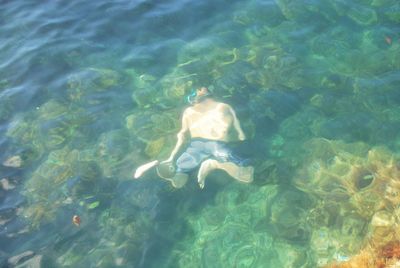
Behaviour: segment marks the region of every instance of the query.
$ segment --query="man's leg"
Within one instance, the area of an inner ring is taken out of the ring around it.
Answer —
[[[240,166],[235,164],[231,162],[220,162],[216,160],[212,159],[208,159],[203,162],[200,167],[198,174],[198,182],[199,186],[203,189],[205,184],[205,179],[212,170],[219,169],[226,171],[232,177],[237,180],[245,183],[249,183],[253,181],[254,168],[251,166]]]
[[[170,178],[164,178],[171,182],[172,186],[176,188],[180,188],[184,186],[189,178],[188,173],[197,168],[200,164],[207,156],[209,155],[203,152],[203,143],[198,141],[193,141],[183,154],[177,159],[176,164],[177,167],[175,175]]]
[[[208,159],[203,162],[202,163],[200,166],[197,177],[198,177],[198,183],[201,189],[203,189],[205,184],[205,179],[209,173],[213,170],[217,168],[217,161],[213,159]]]

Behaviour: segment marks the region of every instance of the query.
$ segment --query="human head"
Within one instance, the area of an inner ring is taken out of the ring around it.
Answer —
[[[196,96],[199,97],[203,96],[210,95],[210,92],[207,87],[203,87],[196,89]]]
[[[187,99],[188,103],[194,105],[192,104],[198,103],[204,100],[212,95],[211,91],[206,87],[199,87],[201,88],[193,89],[191,93],[191,94],[187,96]]]

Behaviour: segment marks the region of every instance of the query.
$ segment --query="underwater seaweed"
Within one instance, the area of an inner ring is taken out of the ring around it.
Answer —
[[[400,219],[397,215],[400,202],[398,195],[400,191],[400,171],[397,156],[387,149],[382,147],[368,148],[364,143],[349,144],[321,139],[317,139],[307,143],[308,157],[305,165],[294,180],[295,186],[309,194],[315,200],[314,208],[310,209],[307,217],[310,225],[319,228],[324,227],[328,228],[326,237],[329,237],[330,245],[321,251],[316,234],[311,236],[312,248],[316,257],[329,259],[339,252],[345,255],[353,255],[360,250],[365,241],[369,241],[377,248],[395,239],[400,239],[400,234],[397,230],[400,223]],[[354,261],[363,266],[342,266],[345,267],[375,267],[375,262],[370,263],[367,253],[360,254]]]
[[[392,268],[397,267],[400,263],[400,242],[396,240],[397,241],[392,241],[380,247],[368,246],[359,253],[351,258],[347,261],[341,262],[335,262],[323,267],[326,268],[388,268]]]
[[[390,259],[395,258],[400,259],[400,241],[393,241],[383,246],[381,249],[380,255],[385,258],[389,258]]]

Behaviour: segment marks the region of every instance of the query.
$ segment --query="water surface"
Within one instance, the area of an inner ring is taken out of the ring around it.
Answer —
[[[398,238],[393,229],[398,225],[398,169],[400,102],[398,87],[400,76],[400,4],[396,1],[301,1],[279,0],[225,1],[68,1],[2,1],[0,8],[0,132],[0,180],[0,261],[3,266],[38,262],[43,267],[319,267],[335,261],[346,261],[372,242],[378,246]],[[165,159],[173,147],[181,113],[185,106],[184,97],[193,87],[209,86],[221,101],[232,104],[249,139],[237,148],[242,154],[253,157],[256,169],[255,181],[250,185],[240,184],[221,172],[212,173],[201,191],[193,178],[184,189],[176,190],[151,171],[141,180],[132,180],[135,167],[154,159]],[[71,222],[74,215],[81,217],[80,227]],[[376,232],[383,220],[386,232]]]

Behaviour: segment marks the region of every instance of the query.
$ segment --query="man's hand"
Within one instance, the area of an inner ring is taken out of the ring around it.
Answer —
[[[185,142],[188,131],[187,114],[188,109],[186,109],[183,114],[182,121],[182,127],[180,131],[178,132],[177,137],[177,142],[175,146],[168,159],[162,162],[173,162],[176,155],[184,142]]]
[[[240,123],[236,116],[236,115],[233,109],[229,106],[229,109],[233,118],[233,125],[238,134],[238,138],[240,141],[244,141],[246,138],[246,137],[240,125]]]
[[[145,172],[159,164],[159,162],[158,160],[154,160],[141,166],[137,168],[133,176],[134,179],[137,179],[141,177]]]
[[[242,132],[240,134],[239,132],[238,138],[240,141],[244,141],[246,138],[245,134]]]
[[[171,155],[169,158],[165,160],[160,162],[160,164],[168,163],[172,163],[174,159],[173,155],[172,157]]]

